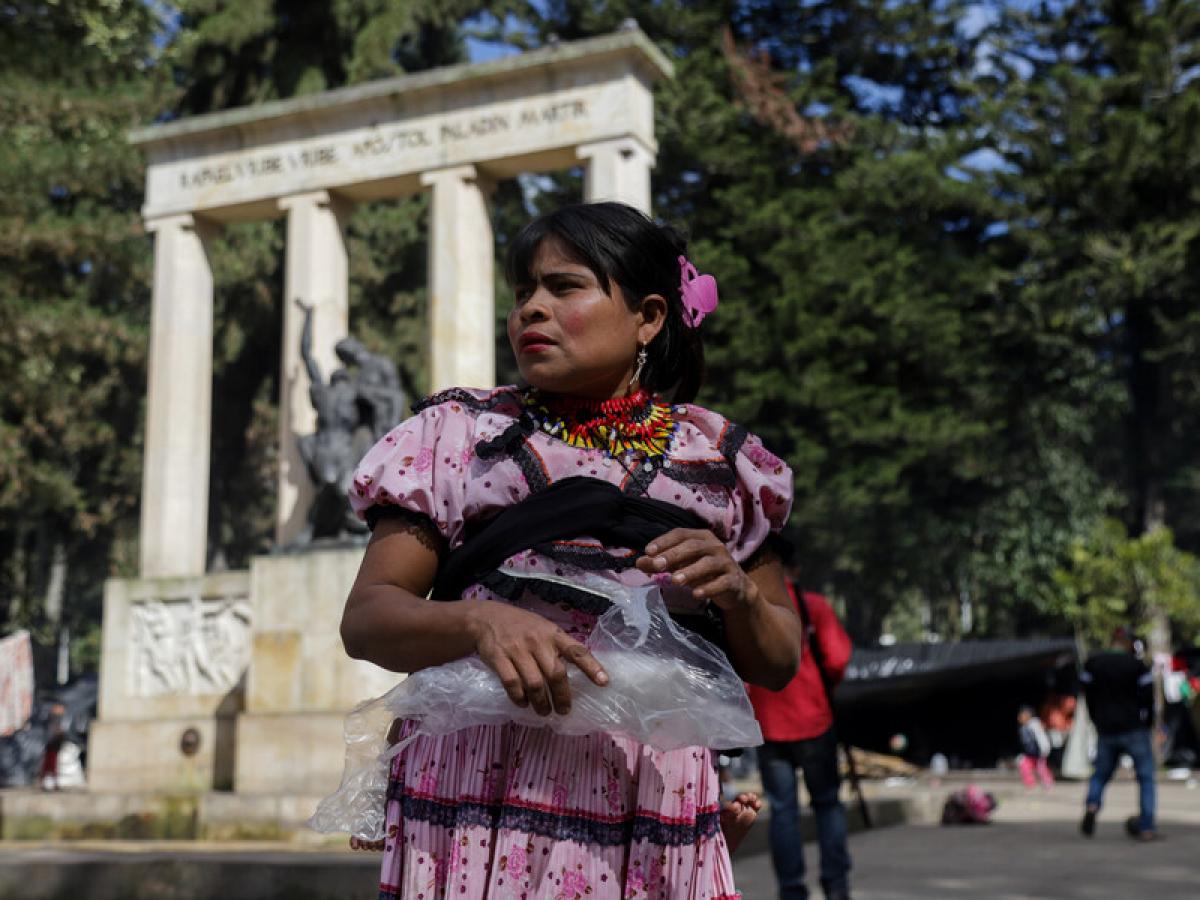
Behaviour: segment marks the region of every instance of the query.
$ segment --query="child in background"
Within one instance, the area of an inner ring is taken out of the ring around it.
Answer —
[[[1030,789],[1034,788],[1039,780],[1044,788],[1048,790],[1054,785],[1054,779],[1048,764],[1048,758],[1052,749],[1050,740],[1040,719],[1035,715],[1032,706],[1021,706],[1018,715],[1019,731],[1022,753],[1017,760],[1021,778],[1026,787]]]
[[[964,825],[989,824],[993,813],[999,804],[993,794],[982,790],[977,786],[972,784],[951,794],[944,803],[941,821],[941,825]]]

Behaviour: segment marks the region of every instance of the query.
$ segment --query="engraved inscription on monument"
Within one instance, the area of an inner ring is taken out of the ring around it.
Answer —
[[[130,693],[134,696],[148,697],[166,694],[205,695],[224,693],[235,686],[248,666],[251,648],[251,606],[247,595],[238,594],[214,597],[197,595],[134,603],[131,607]]]
[[[408,153],[437,152],[470,141],[518,134],[526,138],[537,132],[553,133],[555,128],[590,118],[592,111],[586,98],[581,96],[536,103],[529,103],[467,114],[429,116],[412,123],[384,128],[371,128],[300,147],[272,149],[240,154],[226,159],[177,170],[177,190],[192,191],[319,172],[372,159],[403,157]]]

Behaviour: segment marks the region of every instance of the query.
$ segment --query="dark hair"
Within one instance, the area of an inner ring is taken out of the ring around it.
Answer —
[[[657,224],[638,210],[618,202],[571,204],[534,219],[519,232],[509,249],[505,274],[511,287],[533,282],[532,267],[538,249],[546,238],[558,238],[576,261],[590,269],[605,292],[613,281],[620,287],[631,310],[636,310],[647,295],[659,294],[668,302],[664,326],[647,347],[648,358],[639,381],[650,391],[664,394],[673,388],[673,402],[691,402],[698,392],[704,377],[703,345],[698,330],[688,327],[683,320],[678,256],[686,255],[686,240],[671,226]]]

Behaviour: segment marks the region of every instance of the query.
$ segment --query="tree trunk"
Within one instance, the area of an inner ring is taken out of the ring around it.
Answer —
[[[1148,628],[1147,641],[1147,650],[1154,673],[1154,697],[1153,736],[1152,745],[1157,763],[1161,765],[1164,744],[1157,739],[1164,733],[1165,703],[1163,678],[1166,672],[1158,664],[1158,660],[1170,657],[1172,649],[1170,622],[1156,594],[1152,592],[1147,601],[1145,611]],[[1148,506],[1144,525],[1146,534],[1164,526],[1163,504],[1161,500]]]
[[[54,540],[52,549],[49,569],[44,596],[44,611],[47,622],[52,626],[52,631],[56,633],[63,614],[67,560],[65,548],[61,540]]]
[[[1164,475],[1161,449],[1165,435],[1164,402],[1167,395],[1161,364],[1152,358],[1153,351],[1162,345],[1161,329],[1155,321],[1151,304],[1147,298],[1134,298],[1127,307],[1127,323],[1128,383],[1130,399],[1129,423],[1131,478],[1134,520],[1138,534],[1148,534],[1165,525]],[[1155,664],[1162,654],[1171,654],[1170,623],[1156,596],[1151,592],[1141,598],[1148,628],[1147,651],[1155,670],[1154,687],[1154,739],[1152,743],[1156,758],[1160,763],[1161,745],[1156,738],[1162,733],[1164,712],[1162,673]]]

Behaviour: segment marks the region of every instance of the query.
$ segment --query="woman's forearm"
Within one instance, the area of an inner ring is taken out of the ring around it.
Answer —
[[[366,660],[392,671],[411,672],[453,661],[475,652],[477,643],[472,614],[479,601],[462,600],[447,602],[433,601],[392,585],[373,585],[356,589],[347,605],[341,625],[341,636],[347,653],[353,658]]]
[[[494,673],[511,701],[518,706],[530,706],[541,715],[570,712],[571,702],[568,664],[583,671],[597,686],[608,684],[608,676],[590,651],[549,619],[502,601],[465,599],[449,602],[433,602],[395,585],[373,583],[353,588],[343,618],[341,633],[348,654],[395,671],[412,672],[453,661],[475,652]]]
[[[768,601],[755,584],[751,589],[751,600],[742,608],[724,611],[726,637],[731,663],[744,680],[774,690],[782,689],[794,677],[799,664],[802,633],[798,617],[787,608]]]

